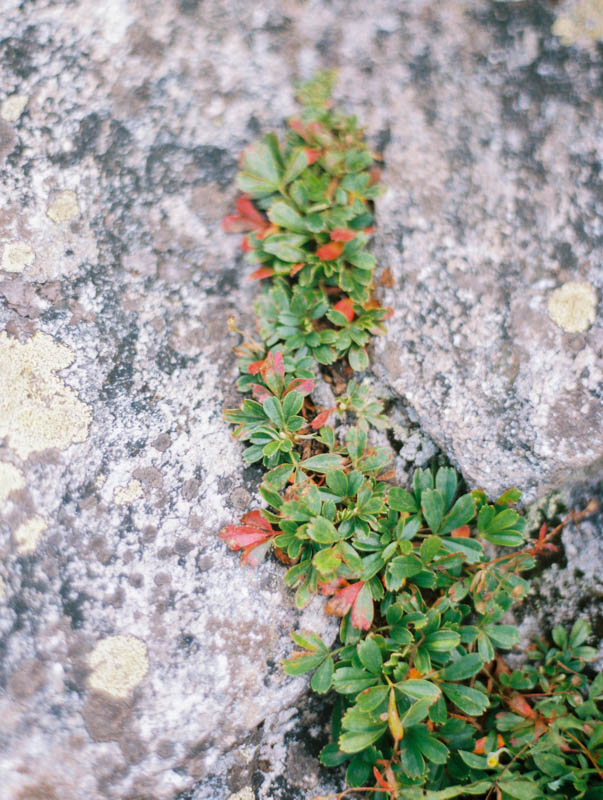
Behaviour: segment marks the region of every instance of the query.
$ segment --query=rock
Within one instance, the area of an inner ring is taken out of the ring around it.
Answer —
[[[387,193],[378,201],[380,257],[393,276],[394,287],[383,291],[385,302],[396,310],[385,335],[375,347],[375,368],[417,412],[422,427],[462,470],[468,482],[495,497],[510,486],[519,486],[528,502],[550,490],[595,475],[603,463],[602,344],[600,312],[595,320],[597,294],[603,285],[600,258],[601,227],[595,211],[599,185],[592,175],[602,105],[599,82],[600,58],[592,52],[568,51],[550,31],[553,16],[542,3],[491,3],[470,12],[460,4],[437,11],[431,4],[425,14],[440,33],[430,44],[425,38],[420,14],[406,20],[406,56],[397,79],[384,80],[383,94],[390,110],[385,152]]]
[[[599,376],[592,299],[600,280],[594,260],[595,119],[600,98],[594,93],[595,49],[569,49],[549,32],[555,19],[543,3],[400,3],[378,0],[369,7],[354,0],[246,3],[211,0],[93,4],[78,0],[62,8],[47,0],[24,6],[9,0],[2,18],[0,119],[0,360],[11,376],[0,385],[0,681],[2,799],[110,800],[293,800],[339,787],[313,764],[328,713],[319,703],[309,735],[303,680],[285,680],[277,663],[290,649],[288,630],[310,625],[331,641],[335,628],[314,604],[300,617],[282,583],[283,567],[273,563],[246,570],[215,534],[258,502],[259,471],[242,469],[241,449],[220,414],[238,401],[227,320],[233,313],[252,326],[252,294],[238,242],[218,227],[235,198],[234,177],[240,149],[294,111],[292,84],[321,66],[340,66],[339,100],[366,121],[374,147],[385,152],[389,193],[379,203],[381,254],[396,289],[384,292],[398,314],[374,356],[375,369],[405,397],[390,404],[394,425],[389,441],[401,479],[438,456],[432,439],[491,492],[512,482],[533,495],[595,461],[600,425],[583,436]],[[558,327],[570,318],[575,332]]]

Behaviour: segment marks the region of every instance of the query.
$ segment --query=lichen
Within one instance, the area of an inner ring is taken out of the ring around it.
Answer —
[[[48,208],[46,212],[50,219],[57,223],[61,223],[66,222],[76,217],[80,214],[80,210],[76,193],[70,190],[66,190],[58,194],[52,203]]]
[[[4,462],[0,462],[0,503],[3,503],[8,497],[11,492],[23,488],[25,484],[23,473],[16,467],[12,464]]]
[[[33,248],[28,244],[24,242],[13,242],[8,243],[4,246],[1,265],[1,269],[8,272],[23,272],[25,268],[29,266],[34,262],[35,256]]]
[[[235,793],[231,794],[228,798],[228,800],[254,800],[255,795],[251,787],[247,786]]]
[[[57,343],[49,335],[38,333],[24,343],[10,337],[4,332],[0,332],[0,373],[3,377],[0,387],[0,437],[7,437],[9,446],[22,458],[27,458],[31,453],[53,448],[64,449],[74,442],[82,442],[87,438],[91,415],[89,407],[80,400],[74,390],[67,386],[56,376],[55,371],[67,368],[73,361],[75,356],[70,349]]]
[[[572,45],[578,43],[603,40],[603,0],[579,0],[569,7],[566,13],[561,14],[553,24],[552,32],[559,37],[564,45]]]
[[[13,533],[17,551],[21,555],[28,555],[34,552],[37,548],[43,532],[48,528],[47,522],[41,517],[36,515],[30,518],[20,525]]]
[[[143,496],[142,484],[137,480],[131,480],[126,487],[118,487],[114,493],[114,503],[117,505],[126,505]]]
[[[548,312],[550,317],[559,327],[568,332],[584,332],[594,323],[596,314],[597,297],[595,289],[589,282],[568,282],[551,293],[548,300]]]
[[[16,122],[23,111],[29,99],[26,95],[15,94],[8,97],[0,106],[0,117],[8,122]]]
[[[91,673],[88,679],[88,685],[93,690],[105,693],[117,698],[125,699],[135,687],[139,685],[147,673],[149,666],[146,646],[144,642],[132,636],[126,635],[117,635],[100,640],[89,656],[88,663]]]

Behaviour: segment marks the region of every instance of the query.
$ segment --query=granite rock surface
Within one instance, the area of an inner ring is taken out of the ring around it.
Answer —
[[[530,496],[591,469],[601,451],[596,406],[601,338],[595,303],[600,280],[595,255],[600,60],[592,35],[577,30],[570,3],[553,10],[544,2],[393,2],[200,0],[18,3],[3,0],[0,57],[0,633],[0,800],[177,800],[300,800],[334,787],[314,760],[328,716],[321,706],[298,718],[304,682],[283,679],[277,663],[289,650],[288,630],[310,626],[332,639],[334,631],[316,604],[299,617],[281,583],[282,567],[270,562],[255,571],[242,568],[215,535],[220,528],[257,504],[258,471],[242,469],[241,451],[221,417],[222,409],[238,403],[227,319],[233,314],[249,326],[252,291],[238,244],[218,227],[235,196],[233,180],[241,148],[294,111],[292,83],[326,65],[340,68],[338,99],[368,122],[368,134],[386,159],[388,192],[378,206],[384,294],[396,311],[388,337],[374,349],[373,362],[382,382],[404,396],[392,403],[394,461],[401,480],[438,453],[432,439],[460,465],[469,481],[492,491],[515,482]]]

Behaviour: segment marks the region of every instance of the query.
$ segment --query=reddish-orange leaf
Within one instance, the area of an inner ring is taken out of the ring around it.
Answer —
[[[388,792],[396,792],[396,787],[391,785],[387,782],[379,771],[376,766],[373,766],[373,774],[378,785],[383,789]]]
[[[343,298],[334,305],[334,309],[339,312],[343,314],[349,322],[352,322],[355,317],[354,305],[353,301],[348,298]]]
[[[250,241],[248,236],[246,235],[243,239],[241,243],[241,249],[245,252],[250,252],[254,249]]]
[[[328,596],[332,595],[340,588],[347,585],[347,581],[343,578],[336,578],[331,581],[327,582],[323,582],[319,581],[318,584],[321,594]]]
[[[456,529],[451,532],[451,536],[458,538],[470,538],[470,528],[468,525],[464,525]]]
[[[248,280],[259,280],[264,278],[271,277],[274,273],[274,269],[267,267],[261,267],[253,272],[248,276]]]
[[[314,384],[312,379],[296,378],[290,382],[284,394],[294,390],[301,394],[305,396],[311,393],[314,388]]]
[[[505,744],[504,740],[501,734],[499,732],[497,735],[497,746],[500,748],[504,746]]]
[[[266,237],[279,232],[279,227],[273,224],[271,224],[265,227],[256,235],[259,240],[264,240]]]
[[[419,670],[414,667],[412,667],[409,672],[408,675],[408,679],[417,679],[422,678],[422,674]]]
[[[313,164],[322,154],[320,150],[313,149],[309,148],[305,148],[305,152],[308,164],[309,165]]]
[[[361,589],[357,594],[352,606],[351,620],[354,627],[358,629],[368,631],[372,625],[374,614],[374,607],[372,594],[368,585],[361,581],[362,585]]]
[[[507,701],[510,708],[517,714],[526,718],[535,719],[537,715],[529,704],[521,694],[515,692]]]
[[[332,241],[337,242],[348,242],[354,239],[356,235],[355,232],[350,230],[341,228],[338,228],[331,231],[330,235]]]
[[[252,388],[252,395],[254,399],[261,403],[270,396],[269,390],[265,387],[259,384],[253,384],[251,388]]]
[[[343,242],[330,242],[317,250],[316,254],[321,260],[326,261],[337,259],[342,253],[344,246]]]
[[[285,373],[284,366],[283,355],[281,351],[276,351],[273,353],[269,353],[264,361],[260,371],[264,380],[266,380],[266,376],[272,372],[276,372],[283,379]]]
[[[237,198],[235,205],[237,210],[241,216],[248,219],[252,223],[259,228],[265,228],[268,224],[267,220],[253,204],[250,198],[245,195],[242,195]]]
[[[260,510],[253,510],[246,513],[242,518],[242,522],[246,524],[252,524],[270,533],[273,532],[272,526],[268,520],[263,515]]]
[[[381,175],[381,171],[379,167],[373,164],[369,171],[369,186],[379,182]]]
[[[478,754],[480,755],[484,753],[485,744],[487,737],[482,737],[476,741],[473,753]]]
[[[289,127],[302,138],[306,141],[308,141],[308,134],[302,122],[299,118],[292,118],[288,120]]]
[[[356,583],[348,585],[336,591],[326,605],[326,609],[327,613],[339,616],[345,616],[352,606],[364,585],[363,580]]]
[[[240,216],[235,214],[231,214],[223,218],[222,223],[223,230],[227,233],[238,233],[253,230],[253,227],[249,221]]]
[[[253,362],[248,365],[248,372],[253,375],[258,374],[261,370],[261,369],[264,364],[265,359],[264,359]]]
[[[290,276],[294,276],[296,274],[305,266],[304,262],[300,263],[293,264],[290,271]]]
[[[376,229],[374,226],[369,226],[365,228],[364,227],[363,231],[365,234],[370,235],[374,233]]]
[[[311,424],[312,430],[317,430],[323,426],[327,422],[329,415],[337,409],[334,407],[325,410],[319,413],[314,419]]]

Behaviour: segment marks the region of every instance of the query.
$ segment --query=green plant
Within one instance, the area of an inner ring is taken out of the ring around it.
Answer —
[[[595,653],[586,643],[591,630],[579,620],[568,635],[561,627],[553,630],[553,647],[539,641],[528,653],[530,663],[512,671],[500,655],[519,643],[518,630],[505,622],[505,615],[530,586],[524,576],[561,527],[528,540],[525,521],[512,507],[521,497],[514,488],[490,504],[482,491],[464,492],[452,467],[415,471],[410,492],[386,482],[387,451],[369,445],[368,428],[387,426],[383,408],[367,386],[352,379],[333,407],[317,412],[310,399],[316,373],[339,366],[348,377],[368,366],[367,344],[389,314],[373,297],[374,258],[366,250],[373,220],[372,200],[378,195],[377,172],[355,120],[332,110],[329,99],[334,75],[325,74],[300,89],[303,113],[289,122],[290,130],[283,145],[273,133],[247,149],[241,161],[237,213],[225,219],[225,230],[247,232],[242,247],[257,268],[250,277],[270,281],[257,300],[259,342],[246,333],[237,349],[240,390],[253,396],[224,414],[246,446],[245,463],[262,462],[267,471],[259,490],[268,507],[247,513],[239,524],[228,525],[220,535],[251,564],[257,564],[271,549],[289,568],[284,578],[302,609],[317,592],[327,596],[326,612],[340,616],[340,647],[331,651],[315,633],[292,633],[299,650],[283,664],[288,675],[310,674],[313,691],[336,693],[332,742],[322,750],[321,761],[328,766],[347,764],[347,785],[382,799],[433,800],[473,796],[495,800],[596,800],[603,753],[602,676],[589,683],[582,670]],[[352,412],[357,423],[340,441],[328,417]]]

